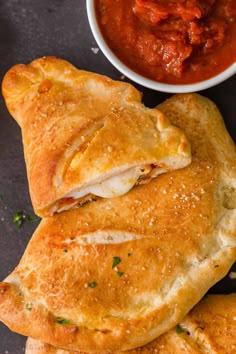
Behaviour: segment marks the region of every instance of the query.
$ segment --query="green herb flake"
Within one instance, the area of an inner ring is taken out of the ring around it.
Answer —
[[[57,317],[55,320],[56,323],[61,324],[69,324],[69,321],[60,317]]]
[[[207,302],[208,302],[208,295],[204,295],[202,299],[202,301]]]
[[[220,266],[217,264],[213,267],[218,268]]]
[[[131,255],[131,253],[128,253],[127,256],[130,257]]]
[[[22,226],[24,222],[38,222],[42,219],[38,216],[32,217],[29,215],[24,214],[24,212],[20,210],[18,210],[14,215],[13,217],[13,221],[17,229],[18,229]]]
[[[26,310],[30,312],[32,309],[31,307],[27,307]]]
[[[184,333],[184,331],[179,324],[176,326],[176,332],[179,334]]]
[[[22,211],[18,210],[14,215],[13,217],[13,221],[17,229],[19,229],[22,225],[23,224],[25,219],[24,215]]]
[[[117,270],[117,274],[120,278],[124,273],[125,272],[118,271]]]
[[[121,261],[121,259],[120,258],[116,256],[117,257],[113,257],[112,269],[118,265]]]
[[[95,288],[97,285],[98,284],[94,281],[90,283],[89,282],[88,287],[92,288]]]
[[[69,251],[67,249],[63,249],[63,252],[66,253]]]
[[[37,222],[41,221],[41,218],[37,216],[31,217],[30,215],[26,215],[25,218],[26,221],[31,222]]]

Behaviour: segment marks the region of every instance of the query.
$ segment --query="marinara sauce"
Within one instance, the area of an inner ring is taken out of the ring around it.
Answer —
[[[236,0],[97,0],[96,9],[98,21],[105,40],[117,57],[136,72],[148,78],[166,83],[177,84],[193,83],[207,79],[219,73],[236,61]]]

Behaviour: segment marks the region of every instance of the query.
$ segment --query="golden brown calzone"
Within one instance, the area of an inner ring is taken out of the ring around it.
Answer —
[[[152,342],[142,347],[124,352],[119,352],[119,354],[178,354],[231,354],[236,353],[236,294],[228,295],[209,295],[202,300],[183,320],[179,325],[162,335]],[[40,341],[28,337],[25,354],[88,354],[83,352],[66,351],[58,349]],[[102,354],[100,352],[96,354]]]
[[[141,94],[132,85],[122,82],[114,81],[104,76],[79,70],[66,61],[53,57],[45,57],[34,61],[28,65],[17,65],[10,69],[6,74],[3,81],[2,90],[9,111],[21,127],[31,198],[36,213],[44,217],[70,208],[78,203],[82,203],[97,196],[109,198],[124,194],[136,184],[143,183],[163,172],[184,167],[190,163],[190,146],[184,134],[177,128],[170,124],[166,117],[156,109],[148,109],[141,102]]]
[[[236,152],[235,146],[227,132],[220,114],[215,105],[207,99],[195,94],[177,95],[158,107],[170,117],[171,121],[187,132],[193,148],[193,161],[188,167],[164,174],[146,184],[134,188],[128,193],[120,197],[109,199],[102,199],[79,208],[64,212],[43,220],[33,236],[18,266],[0,285],[0,319],[12,330],[64,349],[78,351],[124,351],[147,344],[182,321],[191,308],[197,303],[212,285],[225,276],[236,257],[236,215],[235,202],[236,168],[235,164]]]

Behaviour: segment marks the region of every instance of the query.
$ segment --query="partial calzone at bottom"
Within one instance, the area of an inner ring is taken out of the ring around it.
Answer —
[[[183,321],[175,327],[162,335],[155,340],[142,347],[137,348],[126,352],[117,352],[117,354],[193,354],[232,354],[236,352],[236,294],[228,295],[211,295],[204,297],[196,307],[185,317]],[[51,346],[45,343],[29,338],[28,337],[25,354],[85,354],[85,352],[64,351]],[[100,352],[95,354],[102,354]]]

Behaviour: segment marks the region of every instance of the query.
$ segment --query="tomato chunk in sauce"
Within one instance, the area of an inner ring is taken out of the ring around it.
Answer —
[[[135,71],[153,80],[174,84],[185,83],[192,83],[207,79],[219,73],[236,61],[236,0],[105,0],[97,0],[96,5],[97,16],[101,30],[106,41],[118,58]]]

